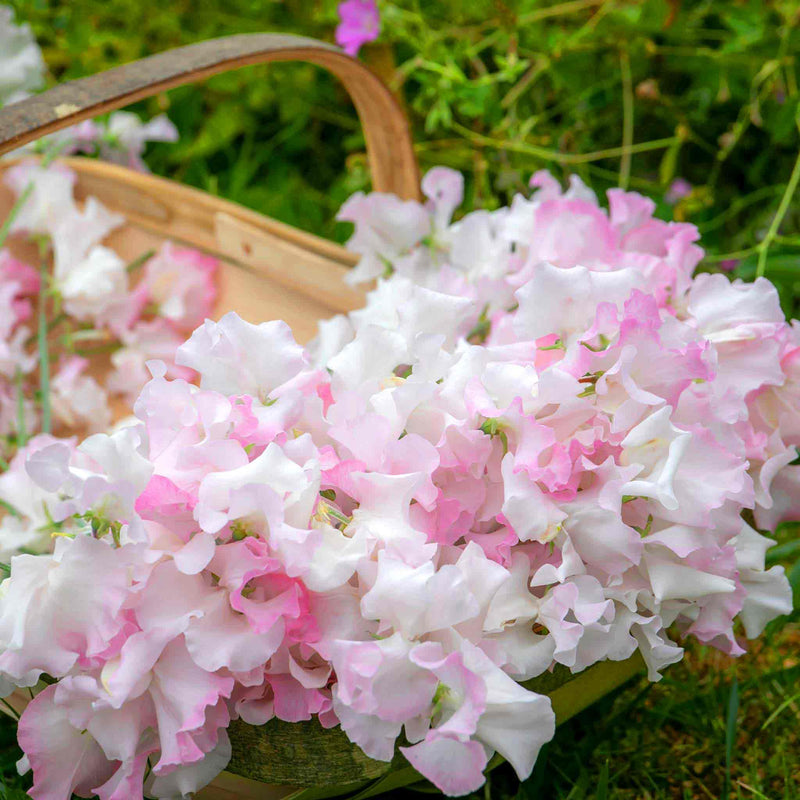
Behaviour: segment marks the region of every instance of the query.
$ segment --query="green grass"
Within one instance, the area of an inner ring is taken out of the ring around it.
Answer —
[[[800,625],[791,622],[755,645],[753,652],[734,661],[706,647],[689,645],[685,660],[669,669],[658,685],[639,678],[612,698],[608,697],[562,727],[537,764],[532,778],[518,788],[517,800],[540,798],[617,798],[621,800],[689,798],[800,798],[800,763],[798,759],[800,710],[800,698],[794,697],[800,674]],[[507,773],[493,776],[492,797],[514,796],[514,779]],[[730,792],[726,795],[727,763],[730,767]]]

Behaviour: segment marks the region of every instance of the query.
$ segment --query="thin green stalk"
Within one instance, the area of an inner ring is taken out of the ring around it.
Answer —
[[[633,143],[634,123],[634,105],[632,79],[629,52],[623,48],[620,52],[620,70],[622,83],[623,119],[622,153],[620,163],[619,186],[624,190],[628,189],[630,179],[632,155],[631,148]]]
[[[556,16],[573,13],[594,6],[601,5],[604,0],[573,0],[545,8],[540,9],[520,15],[517,21],[518,24],[527,24],[544,19]]]
[[[504,150],[537,156],[543,160],[566,165],[590,163],[599,160],[613,158],[618,158],[626,152],[634,154],[666,148],[675,143],[681,141],[681,137],[675,136],[633,144],[629,148],[615,147],[587,153],[577,154],[563,153],[535,145],[518,142],[498,140],[476,133],[455,122],[452,126],[467,139],[479,145],[499,150]]]
[[[27,442],[27,434],[25,422],[25,418],[24,395],[22,385],[22,374],[21,370],[18,366],[15,372],[15,379],[17,410],[17,445],[19,448],[24,447]]]
[[[760,202],[774,195],[778,194],[780,190],[780,186],[768,186],[754,191],[739,198],[730,204],[730,206],[720,213],[706,222],[696,224],[702,235],[720,227],[740,213],[749,206]]]
[[[4,509],[8,513],[12,516],[21,519],[23,516],[21,512],[14,506],[6,500],[0,499],[0,507]],[[7,469],[8,465],[6,464],[5,468]]]
[[[50,364],[48,344],[47,291],[47,269],[46,262],[43,258],[40,270],[40,291],[38,315],[38,344],[40,387],[42,414],[42,432],[51,434],[52,428],[50,388]]]
[[[789,208],[792,199],[800,181],[800,151],[799,151],[787,186],[776,214],[765,237],[758,245],[759,255],[756,276],[761,277],[765,275],[768,251],[778,232],[779,228]]]
[[[32,181],[25,188],[19,196],[17,200],[12,207],[8,215],[0,228],[0,250],[4,245],[9,234],[11,227],[19,213],[31,195],[34,187]]]
[[[156,251],[152,249],[147,251],[130,262],[126,267],[126,271],[129,273],[133,272],[153,257]]]
[[[743,259],[758,252],[760,248],[756,245],[745,249],[725,253],[711,254],[705,256],[705,261],[711,263],[715,263],[727,260]]]
[[[11,227],[21,210],[32,194],[34,187],[34,182],[30,181],[20,194],[9,212],[0,229],[0,250],[4,245],[6,240],[10,232]],[[63,142],[52,146],[44,155],[41,160],[41,166],[45,168],[49,166],[65,147],[67,143]]]
[[[526,70],[522,77],[509,91],[503,98],[501,102],[501,107],[506,109],[512,106],[523,93],[530,89],[537,79],[541,75],[545,72],[550,64],[550,59],[543,57]]]
[[[11,706],[9,702],[4,699],[0,700],[0,701],[7,710],[7,712],[11,715],[13,719],[19,721],[20,715],[18,711]]]
[[[110,342],[110,343],[92,348],[76,348],[74,353],[83,357],[87,357],[114,352],[122,346],[117,342]]]
[[[776,708],[770,715],[761,728],[761,731],[765,730],[785,709],[793,705],[795,701],[800,700],[800,692],[787,699]]]

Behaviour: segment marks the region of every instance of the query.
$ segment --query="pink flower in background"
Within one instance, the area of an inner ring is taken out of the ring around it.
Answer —
[[[692,186],[685,178],[676,178],[670,185],[665,195],[665,200],[668,204],[673,205],[690,194],[692,190]]]
[[[731,272],[735,270],[739,264],[739,259],[726,259],[718,263],[719,267],[722,271],[727,272]]]
[[[150,304],[159,316],[169,320],[177,329],[188,333],[201,324],[211,313],[216,294],[214,279],[218,263],[215,259],[192,249],[177,247],[167,241],[156,256],[148,261],[144,269],[144,275],[134,291],[138,302],[143,306]]]
[[[6,250],[1,250],[0,255],[0,306],[7,312],[0,319],[0,337],[4,338],[20,323],[26,322],[33,314],[31,298],[38,294],[40,283],[39,274],[33,267],[15,258]]]
[[[338,6],[338,13],[341,21],[335,32],[336,41],[350,56],[356,56],[362,44],[376,40],[380,32],[380,18],[376,3],[372,0],[346,0]]]

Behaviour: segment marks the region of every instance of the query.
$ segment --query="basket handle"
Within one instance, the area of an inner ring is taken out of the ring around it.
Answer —
[[[385,84],[369,69],[334,46],[313,39],[285,34],[262,33],[235,35],[184,46],[122,65],[86,78],[63,83],[43,93],[11,105],[0,111],[0,155],[55,131],[172,88],[240,67],[275,61],[305,61],[326,68],[341,80],[352,99],[364,130],[374,190],[394,193],[405,199],[420,199],[419,174],[407,120],[399,104]]]

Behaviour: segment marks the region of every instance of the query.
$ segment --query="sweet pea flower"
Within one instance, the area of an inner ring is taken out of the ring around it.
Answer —
[[[142,156],[147,142],[153,141],[162,142],[176,142],[179,137],[177,129],[164,113],[144,123],[137,114],[127,111],[117,111],[110,115],[104,132],[100,140],[100,154],[104,159],[127,166],[133,170],[148,172]]]
[[[106,430],[110,427],[112,416],[105,390],[100,385],[91,375],[85,374],[89,363],[86,359],[76,356],[64,358],[60,361],[51,383],[51,402],[54,416],[69,429],[84,428],[87,432],[94,433]]]
[[[0,105],[11,101],[14,95],[39,89],[43,83],[45,67],[41,52],[36,43],[29,25],[14,23],[14,10],[3,5],[0,9]]]
[[[214,280],[218,264],[217,260],[194,250],[178,247],[167,241],[158,253],[145,264],[144,272],[133,293],[132,303],[136,306],[150,306],[158,316],[169,321],[180,331],[191,332],[211,314],[213,302],[216,295]]]
[[[362,45],[375,40],[380,32],[380,16],[375,0],[346,0],[338,5],[338,13],[340,21],[335,33],[336,42],[343,48],[348,55],[356,56]]]
[[[692,190],[692,185],[685,179],[680,177],[673,180],[668,189],[665,195],[665,200],[668,204],[673,205],[690,194]]]
[[[25,161],[5,171],[4,181],[12,190],[18,198],[32,186],[30,195],[19,211],[10,228],[11,232],[24,232],[30,234],[53,234],[58,224],[76,212],[76,206],[73,196],[73,190],[76,178],[73,172],[66,167],[57,163],[44,168],[34,161]]]

